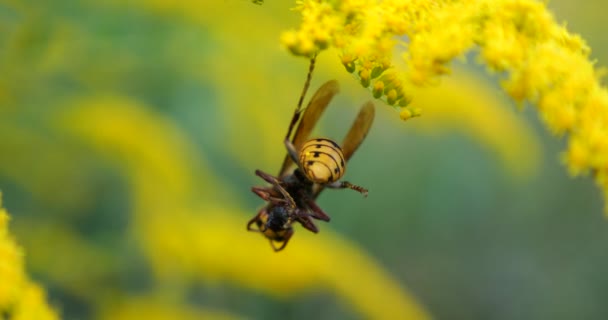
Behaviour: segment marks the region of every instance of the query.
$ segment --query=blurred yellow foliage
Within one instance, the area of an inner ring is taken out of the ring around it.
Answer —
[[[362,313],[372,318],[386,318],[396,315],[400,318],[423,319],[427,315],[373,260],[347,241],[326,231],[321,236],[302,232],[292,244],[290,250],[278,255],[268,248],[268,243],[255,234],[245,232],[245,213],[231,202],[222,203],[221,198],[207,199],[195,205],[194,196],[184,197],[189,194],[179,188],[194,182],[178,168],[192,168],[191,158],[184,155],[186,150],[177,147],[183,144],[179,130],[144,108],[141,104],[118,98],[102,99],[77,103],[80,107],[62,117],[61,126],[94,148],[102,155],[116,162],[129,178],[135,201],[136,232],[160,279],[172,279],[176,276],[214,280],[228,280],[242,285],[282,296],[310,288],[324,286],[334,291]],[[196,167],[204,178],[202,184],[193,185],[191,190],[210,191],[212,187],[227,191],[200,162]],[[171,164],[156,167],[155,163]],[[159,132],[166,133],[162,136],[154,137]],[[367,290],[357,290],[363,286]],[[260,241],[251,241],[255,237]]]
[[[173,319],[188,320],[204,319],[207,320],[230,320],[245,319],[245,317],[241,317],[224,312],[205,309],[203,308],[193,308],[186,305],[168,303],[165,299],[157,298],[146,297],[142,298],[132,298],[121,302],[115,305],[111,305],[111,309],[104,311],[99,319],[118,320],[147,319],[152,320],[169,320]]]

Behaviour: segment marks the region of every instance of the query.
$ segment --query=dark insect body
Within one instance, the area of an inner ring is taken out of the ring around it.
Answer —
[[[339,179],[344,175],[346,164],[368,133],[374,118],[374,106],[370,101],[364,104],[344,140],[342,147],[331,139],[319,138],[307,140],[315,125],[333,97],[339,90],[337,82],[333,80],[325,83],[314,94],[305,110],[302,110],[303,99],[310,83],[315,61],[314,57],[311,62],[306,82],[284,141],[287,151],[287,155],[278,176],[273,176],[258,169],[255,174],[272,185],[265,187],[252,187],[253,192],[268,203],[247,224],[247,230],[260,232],[268,239],[276,252],[284,249],[294,232],[292,224],[297,221],[305,228],[314,233],[319,231],[312,218],[328,222],[330,218],[314,201],[325,187],[341,189],[348,188],[359,192],[366,196],[368,191],[364,188]],[[298,126],[291,140],[292,131],[297,123]],[[298,165],[290,174],[290,169],[294,164]]]

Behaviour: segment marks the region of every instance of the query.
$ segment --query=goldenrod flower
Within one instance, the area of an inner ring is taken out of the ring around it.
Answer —
[[[479,53],[479,61],[501,76],[503,89],[518,102],[530,102],[536,105],[545,123],[555,135],[569,135],[569,146],[563,157],[573,176],[592,172],[608,199],[608,93],[599,80],[600,74],[588,57],[590,50],[579,36],[568,32],[565,27],[557,23],[543,2],[531,0],[392,0],[376,1],[354,0],[299,0],[297,8],[302,14],[302,23],[299,29],[283,33],[282,43],[295,54],[307,56],[329,47],[334,47],[343,52],[342,61],[348,71],[356,74],[364,86],[369,86],[374,73],[389,77],[390,86],[381,76],[372,86],[373,96],[380,97],[380,88],[384,86],[384,98],[390,104],[407,105],[408,101],[396,74],[405,77],[412,85],[423,85],[436,82],[439,76],[450,72],[449,62],[475,49]],[[394,49],[401,49],[406,67],[397,72],[391,63]],[[404,120],[410,118],[414,113],[406,107],[399,113]]]
[[[10,319],[22,320],[32,319],[49,320],[58,319],[57,315],[54,310],[47,305],[44,291],[40,287],[29,280],[25,272],[22,249],[18,247],[13,239],[8,232],[8,221],[9,217],[5,210],[1,207],[2,203],[0,198],[0,315],[8,314]]]
[[[16,245],[8,233],[7,226],[9,217],[4,209],[0,209],[0,279],[3,279],[0,283],[0,310],[3,310],[15,300],[25,280],[25,275],[23,271],[24,266],[22,250],[16,246]]]

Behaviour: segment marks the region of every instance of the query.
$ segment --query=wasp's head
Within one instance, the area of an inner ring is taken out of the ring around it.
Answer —
[[[287,229],[290,221],[290,213],[288,208],[285,206],[278,205],[280,206],[275,206],[271,208],[266,223],[266,228],[273,230],[278,230]]]

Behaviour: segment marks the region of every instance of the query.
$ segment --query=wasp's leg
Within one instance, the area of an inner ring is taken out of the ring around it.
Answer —
[[[316,204],[314,200],[310,199],[306,199],[306,202],[312,211],[310,214],[312,217],[320,220],[329,222],[330,221],[330,217]]]
[[[253,217],[247,224],[247,230],[250,231],[259,232],[263,232],[258,228],[259,229],[254,229],[250,226],[260,220],[260,216],[262,212],[261,210],[260,212]]]
[[[314,233],[318,233],[319,230],[310,217],[310,215],[306,213],[300,213],[302,214],[298,214],[297,220],[301,223],[304,228]]]
[[[268,201],[276,204],[277,203],[283,203],[290,204],[289,200],[283,199],[276,197],[272,196],[271,194],[274,190],[273,188],[257,187],[252,187],[252,192],[253,192],[261,198],[266,201]]]
[[[307,91],[310,85],[311,80],[313,71],[315,66],[316,58],[316,54],[315,52],[312,58],[311,58],[308,72],[307,77],[295,111],[290,123],[286,136],[286,141],[288,141],[295,126],[299,119],[301,114],[303,111],[302,107],[304,98]]]
[[[266,225],[262,223],[261,216],[265,209],[261,209],[256,216],[253,217],[247,224],[247,229],[248,231],[259,232],[263,233],[268,229]],[[255,223],[257,224],[257,229],[254,229],[250,226]]]
[[[260,177],[264,180],[272,185],[280,191],[285,189],[280,185],[280,181],[275,177],[258,169],[258,170],[255,171],[255,174]]]
[[[280,247],[277,248],[273,240],[270,240],[270,243],[275,252],[277,252],[283,250],[286,246],[288,242],[292,236],[294,232],[292,229],[290,230],[288,230],[284,237],[284,238]]]
[[[297,152],[296,148],[291,141],[287,138],[286,138],[284,142],[285,145],[288,152],[288,153],[295,164],[299,166],[298,152]]]
[[[275,177],[271,175],[260,170],[256,170],[255,173],[257,175],[266,181],[272,184],[275,188],[277,190],[282,194],[287,203],[290,207],[295,208],[296,206],[295,202],[291,196],[285,189],[285,188],[281,186],[279,180]]]
[[[279,183],[278,179],[270,174],[269,174],[258,169],[256,171],[255,169],[255,174],[260,177],[267,182],[274,185],[278,183]]]
[[[303,200],[307,206],[311,210],[306,212],[308,216],[311,216],[316,219],[324,221],[330,221],[330,217],[316,204],[315,200],[310,198],[306,194],[301,192],[300,194],[299,192],[299,198]]]
[[[324,185],[327,187],[337,189],[342,189],[346,188],[354,190],[360,193],[364,196],[367,197],[368,193],[368,190],[360,186],[352,184],[352,183],[345,181],[335,181],[335,182],[328,184]]]

